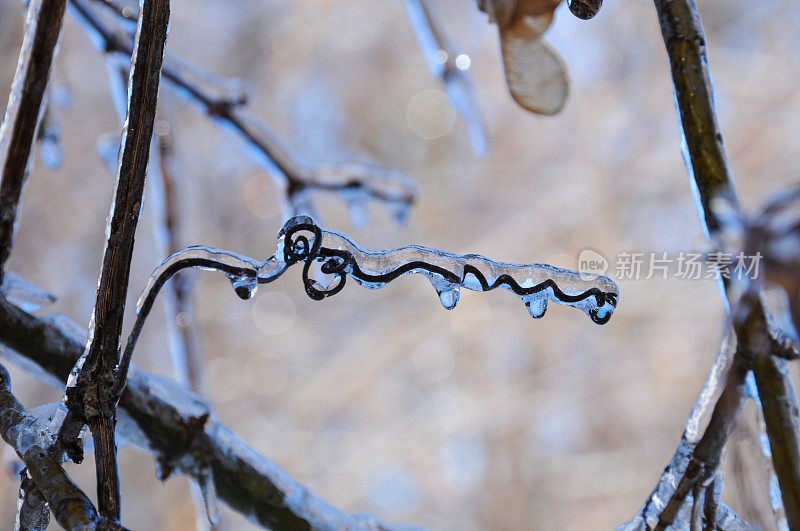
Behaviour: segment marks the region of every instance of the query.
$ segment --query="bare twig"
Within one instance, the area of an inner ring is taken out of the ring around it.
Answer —
[[[74,384],[67,387],[66,397],[69,413],[58,436],[67,450],[74,449],[74,442],[83,424],[87,422],[92,432],[96,455],[99,508],[102,515],[113,520],[120,520],[120,498],[114,434],[116,397],[112,393],[116,376],[115,371],[119,358],[119,345],[136,227],[141,206],[157,99],[158,89],[169,18],[169,0],[149,0],[142,3],[131,67],[131,82],[126,123],[118,166],[114,200],[112,204],[108,237],[90,330],[90,341],[85,355],[76,367],[78,372]]]
[[[58,523],[66,529],[94,529],[105,525],[107,529],[123,529],[119,526],[102,520],[89,498],[73,483],[61,466],[48,452],[48,448],[43,438],[36,436],[44,428],[39,425],[40,420],[28,413],[11,392],[10,376],[4,366],[0,365],[0,435],[16,452],[25,465],[27,472],[35,485],[45,499]],[[0,297],[0,304],[7,304],[4,298]]]
[[[32,0],[28,6],[26,30],[6,112],[0,132],[0,204],[0,283],[2,283],[4,265],[10,254],[13,241],[13,235],[22,188],[29,168],[32,148],[53,61],[62,25],[67,0]]]
[[[187,391],[165,379],[150,375],[132,367],[119,406],[121,435],[155,455],[160,467],[162,480],[174,469],[196,478],[200,470],[213,470],[212,478],[219,497],[232,508],[258,524],[271,529],[338,529],[375,530],[392,529],[368,514],[349,515],[319,499],[270,460],[258,454],[210,415],[208,407]],[[53,318],[33,316],[0,296],[0,342],[7,347],[0,352],[25,361],[30,368],[66,383],[73,366],[83,352],[84,338],[68,334],[65,326],[57,326]],[[71,322],[68,327],[81,329]]]
[[[724,225],[724,218],[720,215],[723,205],[736,211],[740,209],[727,163],[713,101],[713,93],[705,50],[705,38],[695,0],[654,0],[665,45],[670,59],[672,75],[687,153],[686,164],[697,192],[701,216],[708,233],[715,234],[721,231]],[[759,391],[768,394],[761,400],[773,455],[773,460],[790,526],[800,526],[800,451],[797,446],[800,423],[793,383],[782,366],[784,362],[775,358],[772,354],[784,351],[783,344],[770,335],[768,314],[760,298],[756,295],[748,304],[745,317],[734,316],[740,351],[747,356],[749,366],[753,371]],[[729,306],[735,301],[727,300]],[[729,290],[728,299],[733,297]]]
[[[322,164],[310,167],[297,160],[277,138],[273,131],[247,109],[245,97],[239,91],[232,95],[224,90],[222,95],[209,89],[207,80],[216,76],[200,71],[198,67],[168,56],[164,62],[163,79],[197,108],[225,126],[225,130],[234,132],[250,146],[254,159],[273,179],[281,192],[285,219],[298,214],[314,215],[313,208],[307,200],[308,192],[323,192],[336,193],[353,200],[371,199],[385,203],[397,213],[397,220],[402,221],[408,209],[414,202],[415,188],[412,182],[403,174],[367,164],[356,163],[334,164]],[[107,54],[130,54],[132,49],[128,38],[114,32],[85,0],[70,0],[71,13],[81,26],[92,38],[99,50]],[[101,1],[102,5],[113,2]]]

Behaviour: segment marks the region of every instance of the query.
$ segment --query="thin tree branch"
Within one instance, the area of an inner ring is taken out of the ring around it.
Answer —
[[[253,158],[273,179],[281,192],[285,220],[297,214],[315,215],[307,196],[310,191],[337,193],[352,202],[367,199],[383,202],[395,212],[398,221],[402,221],[414,201],[415,185],[403,174],[367,164],[356,163],[322,164],[310,167],[297,160],[279,140],[269,126],[251,113],[246,106],[246,97],[239,91],[211,89],[207,80],[219,77],[202,71],[196,66],[167,56],[163,70],[163,79],[195,107],[238,136],[251,147]],[[132,49],[125,33],[121,36],[105,23],[86,0],[70,0],[71,13],[102,53],[130,55]],[[102,0],[98,4],[115,6],[113,2]],[[118,7],[112,12],[120,13]]]
[[[37,126],[42,111],[45,94],[61,30],[66,0],[31,0],[27,10],[27,26],[11,91],[8,104],[0,133],[0,208],[0,284],[2,284],[4,265],[10,254],[13,243],[13,236],[22,189],[31,163],[31,154]]]
[[[702,438],[693,449],[688,464],[669,501],[661,512],[656,529],[664,530],[675,522],[688,494],[714,477],[721,460],[723,449],[747,398],[745,379],[747,370],[742,356],[734,356],[733,365],[728,372],[726,385],[717,402],[710,420]],[[698,496],[694,495],[694,503],[698,504]]]
[[[685,143],[686,163],[698,200],[701,217],[708,234],[717,234],[724,227],[723,206],[740,211],[731,175],[727,163],[714,106],[713,91],[705,49],[705,37],[695,0],[654,0],[664,41],[670,61],[675,92]],[[773,358],[772,354],[784,351],[783,343],[769,334],[767,311],[759,297],[755,297],[748,308],[748,315],[741,320],[749,327],[736,326],[742,353],[746,353],[760,393],[762,389],[769,394],[762,402],[767,431],[773,451],[773,459],[790,527],[800,527],[800,451],[797,446],[800,421],[793,383],[785,370],[781,370],[782,362]],[[728,307],[732,305],[731,294],[728,289]]]
[[[693,492],[693,509],[699,509],[698,505],[703,493],[703,483],[715,475],[727,437],[746,397],[744,383],[746,369],[742,356],[735,356],[735,337],[732,332],[724,340],[711,371],[690,414],[684,431],[675,453],[646,502],[634,519],[619,528],[629,530],[663,528],[673,524],[678,520],[683,524],[689,524],[684,503],[689,492]],[[737,516],[733,511],[721,504],[715,505],[718,495],[714,492],[703,517],[706,521],[713,520],[709,511],[717,510],[716,521],[720,529],[749,529],[748,525]],[[719,524],[726,521],[730,522],[728,528]],[[701,425],[707,423],[701,435]]]
[[[10,376],[4,366],[0,365],[0,435],[16,452],[25,465],[27,472],[43,496],[58,523],[66,529],[94,529],[100,527],[107,529],[124,529],[120,526],[109,522],[104,522],[89,499],[71,480],[60,465],[48,452],[48,448],[44,438],[37,435],[43,429],[39,419],[29,414],[11,392]],[[7,304],[6,300],[0,296],[0,304]]]
[[[211,415],[207,406],[186,390],[166,379],[150,375],[132,367],[119,404],[120,420],[119,429],[122,436],[153,454],[158,461],[162,480],[176,469],[196,479],[200,471],[211,470],[213,482],[219,497],[232,508],[263,527],[274,529],[326,529],[387,530],[392,528],[365,514],[349,515],[319,499],[293,479],[273,462],[255,452]],[[62,318],[33,316],[0,296],[0,342],[8,348],[0,348],[0,353],[52,377],[66,383],[72,368],[83,352],[84,338],[69,334],[67,330],[81,327]]]
[[[100,513],[111,520],[120,519],[120,497],[114,433],[116,398],[113,394],[116,366],[119,360],[119,345],[136,228],[142,201],[162,63],[169,21],[169,0],[143,0],[132,58],[128,109],[118,167],[107,241],[90,331],[90,341],[85,355],[76,367],[78,373],[74,385],[67,387],[66,398],[69,411],[58,436],[66,449],[74,448],[79,431],[84,423],[88,423],[93,436],[97,469],[97,487]]]
[[[761,315],[751,311],[744,320],[735,324],[740,341],[748,347],[748,360],[754,376],[769,440],[773,464],[780,488],[785,512],[790,528],[794,529],[800,526],[800,428],[798,418],[798,402],[792,378],[786,367],[787,361],[778,356],[781,345],[773,341],[768,324],[761,319]]]
[[[442,24],[429,0],[405,0],[409,19],[414,29],[431,72],[442,81],[451,102],[461,116],[467,128],[474,153],[481,158],[488,150],[486,127],[478,105],[474,87],[467,71],[471,62],[468,56],[459,54],[450,40],[445,34]]]

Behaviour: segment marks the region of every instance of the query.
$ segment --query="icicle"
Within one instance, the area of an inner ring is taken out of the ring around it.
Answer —
[[[4,274],[0,291],[7,299],[28,313],[32,313],[52,304],[57,300],[55,296],[43,290],[37,286],[29,282],[14,272],[8,271]]]
[[[451,288],[439,292],[439,298],[444,308],[448,310],[451,310],[455,308],[458,302],[460,297],[460,293],[458,288]]]
[[[547,309],[548,300],[547,296],[538,295],[531,297],[524,297],[523,300],[527,308],[529,313],[535,320],[543,317]]]
[[[409,214],[410,208],[410,203],[399,203],[395,204],[390,204],[389,208],[394,220],[397,225],[402,225],[406,223]]]
[[[48,169],[55,170],[61,166],[63,159],[63,152],[60,139],[61,137],[61,129],[59,121],[53,108],[52,102],[48,101],[41,119],[37,133],[40,155],[43,162]]]
[[[211,525],[218,525],[220,518],[220,511],[218,503],[216,489],[214,483],[213,470],[209,467],[204,467],[198,471],[196,476],[202,497],[206,517]]]
[[[245,275],[237,276],[230,275],[229,279],[237,295],[244,300],[249,300],[255,294],[257,287],[257,278],[254,276]]]

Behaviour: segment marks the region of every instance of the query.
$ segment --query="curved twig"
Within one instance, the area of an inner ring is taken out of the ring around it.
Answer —
[[[193,246],[173,254],[162,262],[152,275],[137,305],[137,317],[120,361],[114,395],[119,397],[125,385],[126,375],[139,334],[162,286],[181,269],[200,268],[218,271],[227,276],[239,298],[248,299],[255,293],[257,285],[271,282],[281,276],[292,264],[303,263],[303,279],[306,294],[314,300],[320,300],[342,291],[348,276],[367,288],[378,289],[406,273],[420,273],[430,280],[445,308],[452,309],[458,304],[460,287],[475,291],[488,291],[502,287],[514,293],[523,301],[532,317],[540,318],[545,314],[548,300],[582,309],[597,325],[608,322],[617,304],[618,288],[608,276],[586,275],[544,264],[521,265],[497,262],[476,254],[460,255],[420,246],[409,246],[386,251],[371,251],[361,248],[345,234],[321,228],[306,216],[297,216],[286,222],[279,234],[275,254],[263,262],[231,252],[204,246]],[[329,283],[311,278],[310,269],[314,263],[321,263],[320,273],[334,277]]]

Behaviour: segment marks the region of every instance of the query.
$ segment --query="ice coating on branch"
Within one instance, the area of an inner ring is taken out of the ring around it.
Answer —
[[[209,523],[213,526],[218,525],[220,518],[220,510],[217,497],[216,488],[214,482],[213,472],[210,465],[199,470],[196,475],[196,479],[198,483],[203,501],[203,505],[206,517]]]
[[[37,311],[53,303],[57,300],[55,296],[47,292],[35,285],[29,282],[19,275],[11,271],[7,271],[3,276],[0,292],[4,297],[27,312],[32,313]]]
[[[582,277],[576,272],[544,264],[523,265],[497,262],[476,254],[461,255],[415,245],[384,251],[373,251],[362,248],[343,233],[318,228],[309,219],[297,217],[287,222],[282,231],[284,259],[287,263],[312,256],[312,260],[322,262],[322,273],[339,277],[332,288],[320,289],[315,281],[306,279],[306,289],[311,298],[322,298],[340,291],[347,275],[366,288],[378,289],[405,273],[420,273],[429,278],[446,309],[453,309],[458,301],[458,292],[461,287],[475,291],[489,291],[500,286],[517,295],[528,308],[533,318],[545,315],[547,300],[581,309],[596,323],[603,324],[609,320],[616,306],[619,289],[612,280],[604,276]]]
[[[327,163],[316,165],[311,171],[307,186],[310,189],[325,191],[336,191],[348,205],[353,224],[358,228],[366,225],[367,205],[370,199],[379,200],[391,211],[398,225],[405,221],[408,210],[413,202],[416,191],[415,183],[403,173],[371,164],[353,161],[338,163]],[[304,212],[296,210],[299,214]]]
[[[549,301],[583,310],[597,325],[608,322],[617,304],[618,288],[612,280],[605,276],[584,274],[544,264],[521,265],[494,261],[476,254],[461,255],[415,245],[382,251],[373,251],[362,248],[343,233],[321,228],[308,216],[295,216],[285,223],[279,234],[274,256],[262,261],[228,251],[202,246],[193,246],[177,252],[165,259],[153,273],[137,304],[137,317],[120,361],[119,381],[123,382],[139,334],[161,288],[174,274],[187,267],[219,271],[229,279],[237,295],[243,299],[252,298],[258,284],[271,283],[294,264],[303,263],[302,275],[305,291],[312,299],[321,300],[337,293],[344,287],[348,276],[367,289],[378,289],[406,273],[420,273],[428,278],[446,309],[454,309],[458,302],[461,288],[477,291],[489,291],[501,286],[517,295],[534,318],[543,317]],[[313,265],[319,266],[319,278],[310,278]]]
[[[444,84],[448,97],[466,125],[474,153],[480,157],[485,156],[488,149],[486,126],[480,111],[472,82],[466,72],[469,67],[469,56],[457,54],[444,33],[438,18],[432,10],[432,6],[424,0],[405,0],[408,16],[424,54],[432,74],[440,78]]]

